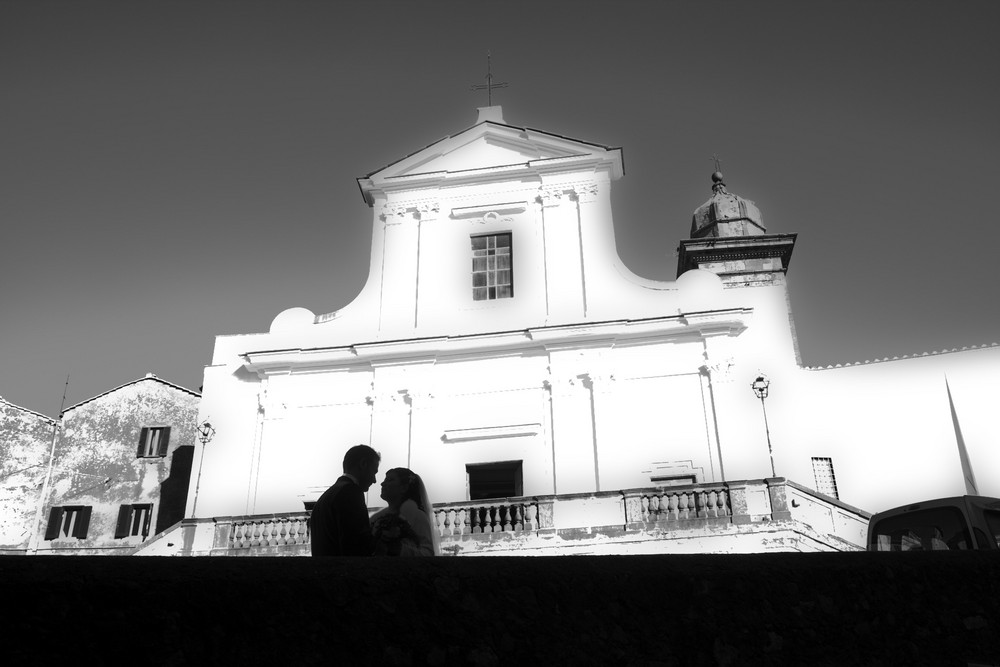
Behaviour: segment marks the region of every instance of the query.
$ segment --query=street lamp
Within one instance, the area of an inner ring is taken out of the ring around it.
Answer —
[[[216,432],[210,423],[211,422],[206,421],[195,427],[198,433],[198,437],[204,446],[205,445],[212,440]]]
[[[192,516],[194,512],[197,503],[204,458],[205,449],[207,444],[213,439],[216,432],[208,420],[194,427],[198,438],[202,444],[202,449],[195,489],[194,492],[194,499],[192,505]]]
[[[770,382],[764,375],[760,375],[752,382],[751,386],[756,396],[760,399],[762,407],[772,472],[772,477],[776,477],[775,467],[773,457],[773,452],[770,438],[765,405],[765,399],[767,399]]]

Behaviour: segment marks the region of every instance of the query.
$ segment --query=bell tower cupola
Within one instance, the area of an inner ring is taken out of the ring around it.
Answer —
[[[708,270],[720,276],[725,287],[746,287],[783,284],[796,238],[796,234],[768,234],[763,224],[763,217],[755,203],[728,191],[722,173],[717,170],[712,174],[712,197],[693,212],[690,239],[681,241],[678,251],[677,276],[693,268]]]
[[[717,171],[712,174],[712,197],[694,212],[692,221],[691,238],[717,237],[719,238],[766,235],[766,229],[763,225],[761,213],[754,202],[728,192],[721,172]]]

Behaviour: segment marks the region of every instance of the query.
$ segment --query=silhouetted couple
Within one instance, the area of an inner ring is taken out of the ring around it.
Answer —
[[[343,474],[317,501],[310,516],[311,550],[313,556],[433,556],[439,552],[437,532],[434,528],[433,513],[424,484],[419,476],[406,468],[395,468],[388,471],[381,485],[381,496],[389,505],[369,519],[364,494],[376,480],[381,455],[367,445],[357,445],[348,450],[343,461]]]

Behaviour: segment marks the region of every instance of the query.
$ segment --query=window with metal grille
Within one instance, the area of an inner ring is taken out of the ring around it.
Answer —
[[[51,507],[44,540],[60,539],[66,537],[73,537],[84,540],[87,536],[92,508],[91,506],[63,506],[61,507]]]
[[[116,527],[115,538],[122,538],[133,536],[141,536],[144,540],[149,534],[152,511],[152,504],[121,505]]]
[[[144,427],[141,429],[140,436],[137,448],[137,458],[147,458],[166,457],[170,433],[170,426],[159,426],[157,427]]]
[[[833,498],[839,499],[832,459],[824,457],[812,457],[812,464],[815,482],[817,491]]]
[[[472,252],[472,277],[473,299],[479,301],[513,297],[512,274],[512,245],[510,232],[491,235],[475,236],[471,238]]]

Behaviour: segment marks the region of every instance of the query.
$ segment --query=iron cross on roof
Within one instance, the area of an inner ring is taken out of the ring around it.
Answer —
[[[487,84],[480,84],[471,86],[471,90],[487,90],[488,94],[488,106],[492,106],[492,90],[495,88],[503,88],[508,87],[508,82],[493,83],[493,78],[491,70],[491,55],[488,51],[488,69],[486,77]]]

